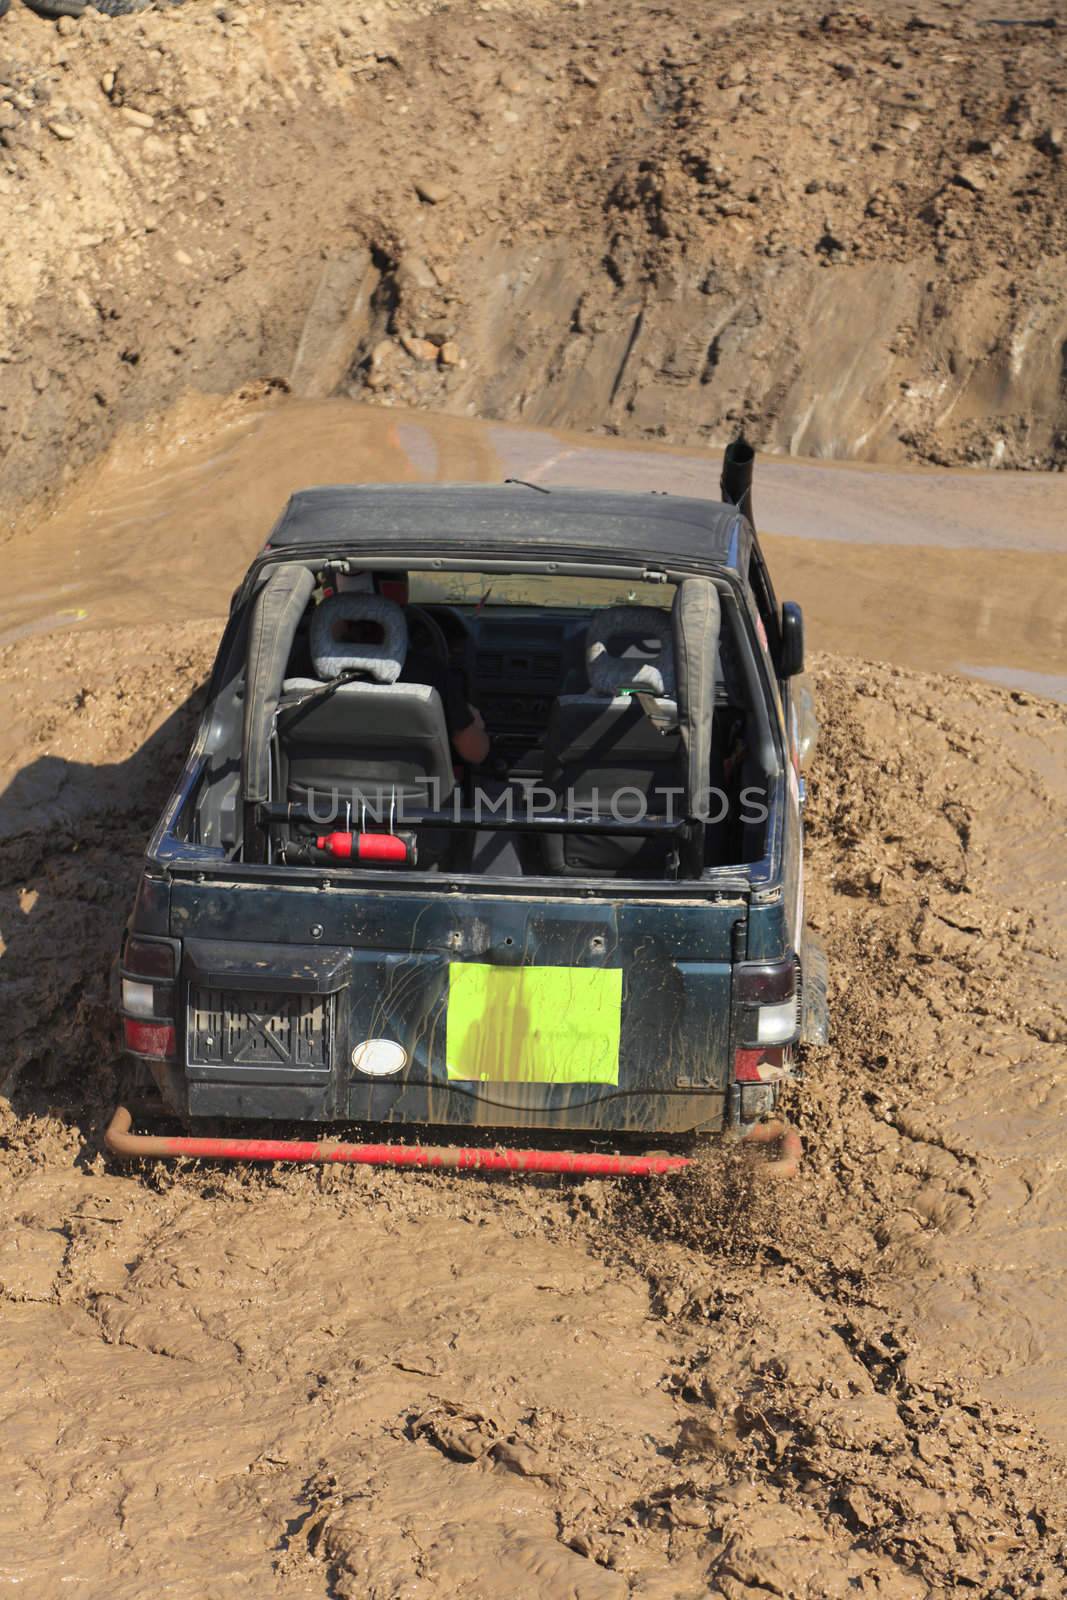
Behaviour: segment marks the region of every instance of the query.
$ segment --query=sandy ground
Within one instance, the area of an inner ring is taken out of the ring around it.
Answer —
[[[6,1046],[0,1074],[0,1441],[0,1581],[30,1600],[267,1595],[354,1600],[661,1597],[1053,1600],[1067,1592],[1067,1203],[1063,1187],[1066,711],[1048,698],[946,674],[965,668],[1063,689],[1062,494],[1046,470],[1064,465],[1063,15],[1003,4],[860,7],[488,4],[188,3],[56,29],[17,5],[0,23],[0,189],[5,245],[0,331],[0,977]],[[830,952],[834,1035],[791,1096],[809,1155],[795,1186],[768,1186],[718,1152],[684,1179],[650,1187],[108,1163],[101,1130],[124,1081],[113,1057],[107,975],[145,842],[189,739],[231,584],[265,531],[292,476],[488,477],[520,458],[548,480],[595,471],[646,486],[706,468],[669,453],[458,424],[467,413],[679,443],[726,437],[740,421],[778,452],[1031,468],[969,479],[793,467],[766,478],[775,577],[808,606],[822,735],[809,798],[808,909]],[[432,403],[454,417],[430,427],[404,408]]]

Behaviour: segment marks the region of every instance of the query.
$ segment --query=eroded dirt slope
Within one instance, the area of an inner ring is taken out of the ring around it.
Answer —
[[[16,784],[0,850],[12,1036],[0,1175],[0,1285],[8,1385],[0,1571],[26,1595],[140,1596],[151,1583],[170,1595],[506,1596],[822,1596],[1058,1595],[1066,1556],[1062,1461],[1066,1351],[1054,1306],[1062,1297],[1064,1207],[1055,1130],[1065,1025],[1048,980],[1064,949],[1057,906],[1032,894],[1051,829],[1062,825],[1065,713],[1036,699],[872,664],[823,657],[816,665],[824,728],[811,802],[811,910],[830,946],[837,1031],[791,1106],[809,1141],[809,1162],[796,1188],[766,1188],[718,1156],[690,1178],[651,1191],[386,1174],[109,1167],[98,1143],[115,1081],[106,1064],[106,972],[136,872],[136,853],[177,763],[211,650],[211,624],[20,641],[0,657],[5,693],[26,725]],[[62,691],[47,725],[31,725],[46,662],[58,662]]]
[[[0,34],[0,201],[6,220],[0,325],[0,459],[4,505],[51,493],[126,421],[141,419],[189,386],[225,392],[250,379],[280,379],[307,396],[349,392],[485,415],[695,442],[746,427],[761,446],[812,454],[1027,466],[1064,464],[1065,13],[1059,0],[1037,18],[1020,1],[881,5],[606,3],[560,6],[528,0],[462,5],[193,0],[114,20],[92,10],[60,31],[16,5]]]

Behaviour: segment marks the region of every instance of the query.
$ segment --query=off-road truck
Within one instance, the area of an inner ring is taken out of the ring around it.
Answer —
[[[204,1119],[526,1130],[623,1140],[743,1129],[772,1113],[800,1042],[826,1037],[823,959],[804,925],[802,825],[808,717],[800,608],[777,603],[746,502],[751,471],[743,449],[727,460],[723,502],[649,494],[546,490],[538,486],[327,486],[294,493],[233,598],[193,748],[151,840],[118,963],[123,1048],[150,1068],[168,1109],[195,1127]],[[477,767],[458,757],[455,722],[483,718],[490,751]]]

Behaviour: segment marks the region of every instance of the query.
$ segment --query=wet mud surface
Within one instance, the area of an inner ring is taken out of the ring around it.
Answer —
[[[374,1173],[113,1165],[101,1152],[102,1127],[123,1083],[109,1045],[108,970],[145,841],[188,740],[218,632],[218,616],[167,623],[157,615],[154,581],[111,589],[120,615],[19,635],[0,650],[7,778],[0,802],[0,920],[6,1030],[0,1242],[6,1457],[0,1572],[22,1595],[363,1596],[821,1596],[1060,1595],[1066,1554],[1067,1348],[1061,1311],[1067,1281],[1062,1166],[1065,914],[1062,863],[1067,713],[1047,699],[898,665],[822,653],[812,663],[823,729],[809,803],[809,913],[830,951],[833,1045],[811,1053],[790,1107],[809,1152],[794,1185],[766,1185],[714,1150],[695,1173],[649,1186]],[[103,475],[95,504],[145,506],[143,481]]]
[[[720,455],[708,449],[686,449],[335,400],[301,401],[254,385],[222,400],[191,396],[150,426],[122,429],[111,449],[50,517],[24,516],[0,550],[5,581],[0,597],[0,647],[36,633],[219,615],[221,589],[230,594],[293,490],[321,482],[498,482],[513,477],[545,486],[573,485],[718,498]],[[836,650],[937,670],[967,670],[1024,688],[1031,672],[1044,692],[1067,698],[1067,481],[1062,474],[894,469],[760,457],[754,507],[779,592],[803,603],[810,637]]]

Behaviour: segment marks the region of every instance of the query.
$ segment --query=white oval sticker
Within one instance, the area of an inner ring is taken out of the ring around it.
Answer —
[[[368,1075],[379,1077],[391,1075],[401,1071],[408,1061],[407,1051],[396,1042],[384,1039],[371,1039],[362,1042],[353,1048],[351,1055],[352,1064],[355,1069]]]

